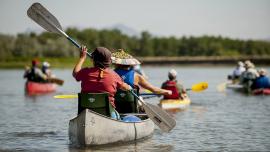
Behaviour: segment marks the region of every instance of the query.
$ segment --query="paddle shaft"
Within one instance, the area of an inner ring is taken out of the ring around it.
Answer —
[[[79,49],[81,50],[81,45],[77,43],[77,42],[65,33],[65,32],[58,28],[54,25],[55,28],[64,36],[74,45]],[[90,58],[91,56],[91,55],[88,51],[87,54]]]
[[[163,94],[149,93],[141,93],[140,96],[147,96],[142,98],[145,99],[161,96]],[[191,90],[193,89],[190,88],[186,89],[186,91],[193,91]]]

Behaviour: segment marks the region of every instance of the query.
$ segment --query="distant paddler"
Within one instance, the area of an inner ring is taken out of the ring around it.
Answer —
[[[56,90],[56,85],[53,83],[56,83],[62,85],[64,81],[60,80],[59,82],[57,78],[57,82],[51,83],[50,79],[51,80],[44,72],[43,74],[42,70],[38,68],[39,62],[37,59],[33,59],[35,60],[32,60],[32,66],[31,68],[27,67],[26,68],[24,75],[24,79],[25,77],[27,80],[25,84],[25,93],[27,93],[29,95],[33,95],[47,93],[52,92]]]
[[[167,90],[156,87],[152,85],[141,75],[135,72],[134,68],[133,67],[141,64],[138,60],[126,52],[122,49],[120,49],[113,53],[112,54],[112,63],[115,64],[115,71],[124,81],[124,82],[128,84],[138,93],[139,88],[143,88],[149,90],[154,93],[157,94],[166,95],[170,95],[173,93],[169,90]],[[122,104],[128,103],[132,105],[136,105],[137,99],[133,97],[134,98],[125,99],[126,102],[116,102],[120,104],[121,105],[118,106],[123,107],[118,110],[119,111],[123,113],[130,112],[134,112],[134,107],[130,105],[130,108],[127,108],[128,104],[125,105],[127,106],[122,106]],[[119,94],[118,98],[115,99],[117,100],[121,100],[121,98],[125,98],[120,96],[122,95],[121,94],[126,96],[126,97],[131,96],[129,92],[123,92],[119,90],[118,89],[117,94]],[[129,109],[133,107],[133,110]]]
[[[42,63],[42,67],[41,70],[38,66],[39,64],[39,60],[35,59],[33,61],[32,59],[32,64],[31,68],[27,66],[24,74],[24,78],[26,78],[29,82],[46,83],[54,83],[59,85],[63,85],[64,81],[65,80],[63,80],[56,78],[55,77],[52,73],[50,69],[50,64],[47,62],[46,61]]]
[[[268,76],[267,78],[267,71],[265,69],[261,69],[257,72],[259,72],[259,77],[257,77],[254,81],[253,86],[252,84],[252,89],[270,89],[270,80]]]
[[[259,77],[258,71],[255,68],[255,66],[251,61],[247,60],[246,62],[245,60],[245,65],[244,65],[246,70],[241,74],[240,78],[240,82],[239,84],[243,85],[246,90],[246,92],[250,93],[251,91],[251,87],[253,84],[254,80],[258,77]]]
[[[164,95],[164,99],[183,99],[187,97],[185,88],[184,88],[182,84],[180,84],[177,80],[177,71],[175,69],[171,69],[168,73],[168,80],[163,83],[162,86],[163,89],[170,90],[172,91],[172,94],[170,95]]]
[[[228,75],[228,79],[233,81],[231,82],[233,83],[238,83],[239,81],[239,79],[241,75],[245,70],[244,63],[242,61],[238,61],[237,64],[236,68],[234,69],[232,75]]]
[[[54,75],[53,75],[51,70],[50,67],[50,63],[46,61],[45,60],[42,64],[42,68],[41,69],[44,74],[49,78],[54,77]]]
[[[38,68],[39,62],[39,60],[35,59],[33,59],[31,63],[32,63],[32,64],[31,68],[27,67],[26,68],[24,75],[24,78],[28,79],[27,80],[27,81],[38,82],[45,82],[47,79],[47,75],[43,73],[39,67]]]

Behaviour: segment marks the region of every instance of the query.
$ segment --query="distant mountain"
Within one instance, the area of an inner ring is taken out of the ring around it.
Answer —
[[[104,29],[117,29],[122,32],[122,33],[127,35],[130,36],[134,36],[139,37],[140,35],[140,33],[134,29],[125,25],[121,24],[116,24],[110,27]]]

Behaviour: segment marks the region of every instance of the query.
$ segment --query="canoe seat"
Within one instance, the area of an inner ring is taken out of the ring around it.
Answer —
[[[115,95],[115,100],[116,110],[120,113],[138,113],[138,105],[137,107],[138,102],[137,98],[129,91],[118,90]],[[137,94],[138,94],[139,90],[137,89],[132,90]]]
[[[85,109],[89,109],[93,111],[106,116],[111,117],[111,115],[114,110],[114,109],[109,101],[109,97],[108,93],[78,93],[78,114],[84,110]]]

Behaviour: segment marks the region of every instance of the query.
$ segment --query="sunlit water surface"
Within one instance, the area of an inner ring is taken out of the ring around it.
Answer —
[[[233,67],[190,67],[172,67],[177,70],[179,79],[187,89],[192,85],[205,80],[209,83],[209,87],[206,91],[199,93],[189,92],[192,103],[186,110],[179,112],[173,114],[177,122],[177,126],[169,133],[163,133],[156,127],[153,137],[147,140],[129,144],[121,145],[96,147],[94,148],[89,147],[85,148],[70,145],[68,137],[68,126],[69,120],[76,116],[77,110],[77,103],[76,99],[54,99],[53,96],[57,94],[74,94],[80,91],[80,84],[76,82],[71,75],[71,69],[57,70],[53,71],[57,76],[65,80],[64,86],[58,88],[57,92],[50,94],[39,96],[30,97],[24,95],[24,86],[25,80],[22,80],[23,70],[0,70],[0,151],[73,151],[71,152],[84,151],[270,151],[270,96],[248,96],[234,92],[231,90],[218,91],[216,87],[225,82],[227,73],[230,73]],[[145,72],[149,77],[149,81],[156,86],[160,86],[162,82],[167,79],[167,72],[171,67],[144,67]],[[146,101],[156,104],[159,102],[159,98],[153,98]],[[270,71],[270,67],[266,68]]]

